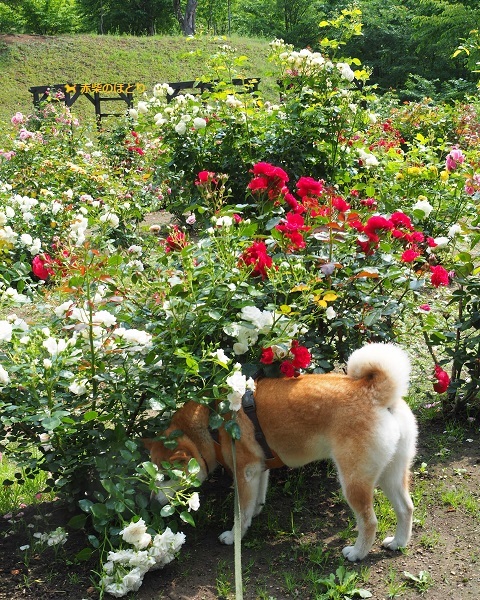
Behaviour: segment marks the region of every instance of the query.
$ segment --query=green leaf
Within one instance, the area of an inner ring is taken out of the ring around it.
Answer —
[[[211,310],[208,313],[209,317],[213,319],[214,321],[218,321],[222,318],[222,314],[219,311]]]
[[[78,514],[71,518],[68,522],[68,526],[74,529],[81,529],[84,527],[87,520],[87,515],[83,514]]]
[[[96,519],[106,519],[108,516],[108,511],[105,505],[100,503],[95,503],[97,504],[92,504],[90,511],[93,514]]]
[[[50,416],[52,417],[46,417],[40,420],[44,429],[48,431],[52,431],[61,425],[61,419],[55,416]]]
[[[210,428],[214,429],[218,429],[222,426],[224,421],[221,415],[217,414],[212,414],[209,419],[209,424]]]
[[[167,517],[172,516],[175,512],[175,507],[169,504],[163,506],[160,512],[160,515],[163,517]]]
[[[100,542],[98,538],[94,535],[88,535],[88,539],[90,543],[94,548],[98,548],[100,546]]]
[[[183,511],[180,515],[181,520],[193,526],[195,526],[195,522],[191,514],[187,511]]]
[[[93,420],[98,417],[98,412],[96,411],[89,411],[84,414],[83,419],[86,422]]]
[[[188,471],[191,475],[195,475],[199,473],[200,471],[200,467],[196,459],[194,458],[193,458],[189,460],[188,467]]]
[[[91,512],[91,507],[92,507],[94,503],[90,500],[86,499],[81,499],[78,503],[80,508],[85,512]]]
[[[265,228],[269,231],[272,229],[281,222],[281,218],[279,217],[272,217],[272,218],[268,220],[265,226]]]
[[[78,562],[87,562],[92,556],[94,552],[95,551],[91,548],[85,548],[78,552],[75,556],[75,561]]]

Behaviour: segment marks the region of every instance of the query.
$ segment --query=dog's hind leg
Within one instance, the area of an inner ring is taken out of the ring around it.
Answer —
[[[401,435],[394,455],[379,477],[378,483],[391,503],[396,514],[397,522],[395,536],[384,539],[381,545],[392,550],[404,547],[408,544],[411,536],[413,513],[413,504],[409,493],[410,471],[410,466],[415,455],[416,447],[417,428],[414,416],[406,404],[402,403],[398,405],[392,413],[400,427]]]
[[[388,549],[395,550],[407,546],[411,536],[413,512],[413,504],[409,492],[409,468],[402,464],[400,465],[393,461],[382,474],[379,481],[379,485],[393,506],[397,520],[396,532],[394,537],[388,537],[383,540],[382,545]]]
[[[237,478],[241,515],[241,526],[242,538],[250,526],[253,516],[259,513],[261,509],[256,512],[258,508],[258,501],[262,496],[263,492],[261,488],[263,487],[266,493],[265,474],[261,461],[248,464],[239,472],[237,472]],[[219,537],[220,542],[231,546],[234,542],[234,529],[223,532]]]

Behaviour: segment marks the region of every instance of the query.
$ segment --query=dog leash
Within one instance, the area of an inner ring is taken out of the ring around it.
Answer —
[[[243,600],[242,562],[241,555],[241,543],[242,533],[241,514],[236,465],[236,450],[234,437],[231,439],[232,447],[233,477],[234,485],[234,567],[235,589],[235,600]]]

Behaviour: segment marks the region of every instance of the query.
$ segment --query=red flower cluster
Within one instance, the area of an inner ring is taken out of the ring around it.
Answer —
[[[364,226],[359,220],[351,221],[350,225],[355,229],[365,235],[365,239],[358,239],[357,242],[362,252],[370,256],[378,246],[380,241],[380,237],[379,233],[384,232],[389,233],[393,238],[401,240],[406,244],[410,246],[402,256],[403,262],[411,262],[421,254],[416,244],[424,241],[425,237],[423,233],[419,231],[415,231],[410,219],[405,213],[398,211],[393,213],[389,218],[379,215],[374,215],[368,219]]]
[[[381,148],[388,152],[391,148],[396,149],[397,154],[401,152],[401,146],[405,141],[400,132],[392,125],[392,121],[389,119],[380,124],[380,126],[383,135],[375,142],[368,147],[371,151],[377,148]]]
[[[132,141],[127,138],[125,140],[125,144],[127,148],[129,151],[138,153],[140,155],[144,155],[145,153],[143,149],[142,149],[140,145],[141,141],[140,135],[135,131],[131,131]]]
[[[164,242],[165,252],[169,253],[169,252],[182,250],[184,248],[188,245],[187,235],[176,225],[171,228],[170,233],[167,237]]]
[[[258,241],[255,242],[242,253],[239,260],[240,265],[243,265],[253,267],[252,274],[254,276],[261,276],[264,280],[267,276],[267,269],[272,266],[272,258],[268,255],[266,246],[264,242]]]
[[[286,238],[290,240],[288,247],[288,251],[295,251],[306,247],[306,243],[301,231],[305,232],[310,230],[310,227],[306,226],[304,219],[300,214],[291,212],[286,214],[286,218],[283,223],[276,226],[275,229],[282,232]]]
[[[54,275],[55,271],[53,266],[59,264],[57,260],[53,259],[50,255],[46,254],[41,254],[34,257],[32,261],[32,271],[35,276],[40,279],[45,281],[49,279],[50,276]]]
[[[437,381],[433,386],[434,390],[439,394],[443,393],[447,390],[450,383],[450,378],[448,374],[438,365],[436,364],[434,374]]]
[[[286,172],[282,169],[265,162],[260,162],[255,164],[252,170],[254,177],[247,186],[253,192],[266,192],[270,200],[274,201],[281,195],[288,191],[286,188],[286,182],[288,182],[289,178]]]
[[[308,349],[304,346],[299,345],[298,340],[293,340],[288,355],[289,357],[281,363],[280,368],[281,373],[287,377],[296,377],[300,375],[300,370],[308,367],[311,361],[311,355]],[[270,347],[262,349],[260,363],[268,365],[273,363],[275,359],[274,350]]]
[[[317,181],[310,177],[301,177],[298,181],[296,185],[298,194],[303,201],[305,197],[319,197],[324,189],[324,184],[323,180]]]

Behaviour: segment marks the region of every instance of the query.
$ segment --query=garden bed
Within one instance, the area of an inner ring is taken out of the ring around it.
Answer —
[[[479,556],[480,538],[480,434],[478,430],[430,423],[422,428],[413,486],[416,509],[416,522],[411,545],[405,553],[390,553],[375,545],[367,559],[355,566],[346,565],[360,574],[359,587],[369,590],[376,599],[394,597],[395,585],[404,600],[426,596],[431,600],[444,600],[452,594],[456,600],[472,600],[480,594]],[[328,464],[318,464],[297,471],[282,469],[272,473],[272,485],[267,506],[255,521],[243,544],[245,599],[314,598],[308,572],[325,578],[342,564],[341,553],[345,537],[355,535],[348,525],[353,523],[348,507],[339,497],[339,486],[333,471]],[[233,597],[233,551],[218,542],[217,535],[229,524],[233,501],[228,476],[219,471],[202,487],[201,495],[202,505],[196,528],[186,530],[187,540],[178,559],[161,570],[147,574],[140,590],[133,596],[139,600],[210,600]],[[71,515],[55,502],[25,508],[12,525],[4,518],[1,523],[0,600],[79,600],[99,598],[90,578],[95,564],[65,562],[62,550],[56,557],[52,549],[30,553],[28,562],[19,547],[32,543],[32,532],[40,530],[43,522],[51,529],[66,525]],[[85,533],[71,531],[64,549],[70,557],[85,546]],[[404,570],[418,577],[421,571],[428,572],[419,582],[409,581],[404,574]],[[379,527],[386,518],[379,514]]]

